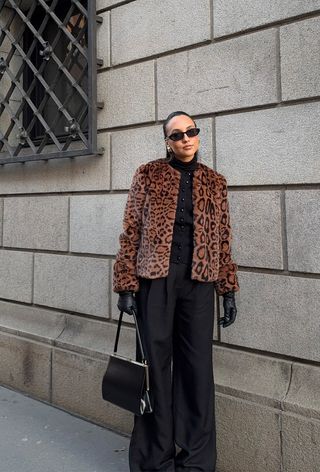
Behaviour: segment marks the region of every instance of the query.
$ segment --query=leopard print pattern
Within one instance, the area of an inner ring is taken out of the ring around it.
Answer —
[[[117,253],[113,271],[113,291],[118,292],[124,290],[139,291],[139,277],[156,278],[167,276],[169,271],[171,245],[173,237],[173,228],[178,200],[181,173],[168,164],[167,158],[154,160],[142,165],[136,170],[128,196],[124,214],[123,225],[124,230],[119,237],[120,249]],[[239,291],[239,285],[236,272],[238,268],[231,256],[231,241],[232,241],[226,179],[223,175],[198,162],[193,177],[194,250],[192,264],[191,279],[207,282],[213,281],[217,292],[219,296],[228,291]]]

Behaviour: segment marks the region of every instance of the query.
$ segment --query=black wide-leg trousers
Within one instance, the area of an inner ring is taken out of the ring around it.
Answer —
[[[214,294],[213,282],[202,282],[191,279],[191,265],[170,263],[169,273],[167,277],[155,279],[140,278],[140,287],[136,297],[138,311],[137,320],[146,356],[149,364],[151,399],[154,411],[140,416],[135,415],[129,450],[130,472],[214,472],[216,463],[215,393],[212,358],[212,344],[214,316],[213,312]],[[137,342],[136,359],[141,360]],[[176,444],[179,451],[176,455]]]

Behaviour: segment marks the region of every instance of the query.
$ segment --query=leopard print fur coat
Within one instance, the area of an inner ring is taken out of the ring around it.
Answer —
[[[167,158],[160,158],[141,165],[135,171],[124,211],[123,230],[119,237],[120,248],[117,253],[113,269],[113,291],[117,293],[124,290],[139,291],[139,276],[150,279],[168,276],[175,215],[178,203],[180,172],[169,164]],[[197,162],[197,167],[194,171],[192,192],[194,227],[194,244],[191,279],[207,282],[212,281],[219,296],[228,291],[236,291],[240,289],[237,276],[237,266],[231,256],[231,243],[232,239],[227,191],[227,182],[225,177],[204,164]]]

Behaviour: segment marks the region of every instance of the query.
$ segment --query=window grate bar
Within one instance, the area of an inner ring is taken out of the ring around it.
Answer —
[[[74,44],[84,57],[88,60],[88,55],[84,48],[79,44],[78,44],[73,36],[63,24],[56,15],[48,6],[45,2],[44,0],[38,0],[38,1],[48,13],[56,23],[57,24],[59,28],[61,28],[68,38],[72,44]],[[89,4],[91,0],[88,0]],[[12,1],[14,0],[10,0],[8,1]]]
[[[43,160],[47,160],[57,158],[73,158],[83,156],[88,156],[88,150],[77,150],[75,155],[75,151],[69,151],[49,153],[44,156],[40,156],[37,154],[32,155],[28,156],[14,156],[14,161],[10,158],[6,157],[1,158],[0,161],[0,165],[3,164],[21,162],[32,161]]]
[[[60,101],[51,91],[49,86],[42,76],[40,75],[38,71],[32,63],[26,56],[21,48],[18,44],[14,45],[19,52],[22,57],[28,65],[34,74],[38,79],[46,90],[46,91],[51,97],[56,104],[62,111],[64,115],[68,121],[72,118],[68,112],[67,110],[64,110]],[[9,37],[11,41],[14,41],[10,32],[7,31],[6,33]],[[28,101],[28,98],[24,92],[23,91],[23,95]]]
[[[38,107],[38,111],[42,112],[50,97],[46,94]],[[51,85],[51,88],[54,89],[57,84],[59,80],[61,75],[61,71],[59,69],[55,76]],[[34,77],[27,92],[28,97],[33,90],[37,82],[35,77]],[[62,33],[60,30],[52,45],[53,48],[59,40],[60,36]],[[56,124],[60,116],[60,113],[56,113],[56,118],[51,125],[52,129]],[[36,118],[33,117],[27,129],[27,130],[32,129],[34,123]],[[41,149],[44,147],[49,137],[45,136],[43,140],[44,142],[42,147],[41,145]],[[73,53],[71,50],[65,60],[66,62],[70,56],[72,60]],[[45,67],[44,62],[39,69],[40,74]],[[65,108],[68,102],[69,101],[65,100],[63,105]],[[69,96],[73,95],[73,91],[71,90],[68,95]],[[69,11],[71,12],[75,8],[72,6]],[[23,108],[23,103],[18,109]],[[82,73],[85,74],[85,68]]]
[[[79,125],[81,125],[87,115],[87,107],[85,107],[79,115],[78,121]],[[85,144],[88,146],[89,146],[89,142],[85,135],[81,132],[81,134],[79,134],[84,144]],[[66,143],[63,147],[63,149],[66,149],[70,144],[72,140],[72,137],[68,137]],[[85,114],[83,113],[86,112]]]
[[[21,123],[18,120],[16,116],[12,110],[9,104],[5,100],[1,93],[0,95],[1,105],[4,106],[4,107],[8,113],[11,119],[17,126],[19,128],[21,127]],[[34,146],[32,141],[28,135],[26,139],[27,141],[34,152],[36,151],[36,148]]]
[[[3,145],[5,148],[9,153],[11,157],[14,157],[14,148],[11,146],[3,133],[0,131],[0,149],[1,151]]]
[[[73,4],[77,5],[76,6],[79,10],[87,19],[88,21],[88,16],[87,12],[80,2],[77,0],[71,0]]]
[[[95,112],[97,107],[96,86],[96,0],[88,0],[83,4],[78,0],[70,0],[56,9],[59,0],[51,0],[49,5],[47,0],[35,0],[26,5],[26,12],[22,11],[23,0],[6,0],[12,8],[12,16],[0,30],[0,45],[7,37],[11,44],[5,60],[7,65],[5,71],[10,80],[5,99],[0,94],[0,116],[5,109],[10,119],[4,132],[0,134],[0,147],[7,148],[7,152],[0,154],[0,164],[34,160],[96,154],[97,150],[97,132]],[[56,24],[56,33],[50,41],[51,52],[45,52],[44,61],[34,56],[35,48],[41,53],[41,47],[45,48],[48,44],[43,33],[50,19],[50,31],[54,32],[53,24]],[[12,146],[9,142],[10,136],[16,125],[21,131],[20,144]],[[12,94],[16,89],[21,95],[18,111],[13,112],[10,103]],[[22,23],[20,28],[12,34],[8,26],[18,17]],[[46,72],[42,75],[48,63],[45,59],[52,60],[55,77]],[[14,54],[19,55],[18,71],[9,67]],[[57,123],[63,117],[71,127],[67,136],[62,132],[64,121]],[[38,26],[37,18],[34,14],[36,9],[42,7],[40,25]],[[62,49],[63,59],[60,61],[60,45],[59,53],[55,51],[62,35]],[[48,123],[46,116],[46,105],[51,98],[53,106],[49,106]],[[83,145],[70,148],[74,138]],[[62,95],[64,83],[69,91],[66,97]],[[25,122],[25,127],[22,126],[21,113]],[[0,0],[1,9],[5,3],[5,0]],[[49,152],[55,146],[58,151]],[[50,145],[45,155],[46,144]],[[43,137],[39,136],[43,129]],[[74,98],[76,92],[79,98]]]
[[[73,92],[74,91],[70,90],[63,104],[65,107],[73,97]],[[51,126],[53,127],[56,125],[59,118],[59,113],[56,113]],[[42,143],[41,142],[40,147],[44,147],[47,141],[47,136],[45,136]],[[86,69],[83,69],[82,74],[79,79],[79,81],[80,83],[84,76],[85,75]],[[88,111],[88,105],[86,103],[85,109],[87,113]],[[69,145],[72,140],[72,138],[71,138],[67,140]],[[78,119],[78,122],[81,126],[81,123]],[[63,149],[65,149],[65,146],[63,146]],[[86,144],[88,144],[86,139]]]
[[[49,126],[48,125],[45,120],[39,112],[37,108],[24,90],[20,83],[16,79],[9,69],[8,68],[7,72],[12,82],[20,92],[22,96],[23,99],[28,103],[34,114],[38,119],[41,123],[47,133],[49,133],[51,137],[59,149],[61,149],[60,144],[56,137],[55,136],[51,131]]]
[[[97,124],[95,119],[95,115],[97,108],[97,52],[96,29],[97,22],[96,21],[96,1],[88,0],[88,17],[92,19],[88,23],[88,40],[91,45],[91,54],[88,55],[88,73],[91,80],[88,81],[88,95],[89,97],[88,108],[89,134],[88,139],[91,147],[91,151],[97,149]]]
[[[35,77],[34,77],[26,93],[29,97],[33,91],[35,87],[37,82]],[[27,56],[30,57],[37,43],[37,39],[34,39],[27,53]],[[16,80],[19,80],[22,73],[26,66],[24,61],[16,74]],[[39,32],[42,32],[45,28],[50,17],[46,16],[43,21],[39,28]],[[11,82],[11,85],[5,97],[8,102],[11,94],[14,90],[14,82]],[[24,106],[22,101],[16,113],[18,117],[22,111]],[[14,54],[13,48],[12,48],[9,55],[7,59],[7,63],[9,64],[11,59]],[[36,3],[34,5],[29,11],[27,17],[32,16]],[[34,116],[30,124],[27,128],[27,131],[32,128],[33,124],[35,120]],[[39,73],[41,73],[45,67],[45,63],[42,63],[39,69]],[[55,7],[59,0],[54,0],[52,5]],[[21,38],[24,30],[23,29],[18,38],[18,42]],[[10,25],[13,20],[15,15],[12,9],[13,14],[10,23]],[[59,30],[59,35],[57,41],[59,40],[59,36],[62,34]],[[46,95],[46,96],[48,100],[48,96]]]
[[[51,57],[57,65],[64,73],[70,82],[73,87],[76,88],[79,94],[82,95],[83,99],[88,101],[88,98],[84,91],[79,87],[78,87],[72,76],[64,66],[54,52],[52,52]],[[73,46],[77,48],[82,54],[88,61],[88,56],[85,52],[83,48],[79,45],[76,39],[69,33],[67,29],[59,20],[52,11],[50,16],[55,20],[59,27],[68,37]],[[31,23],[25,15],[15,5],[13,0],[7,0],[11,3],[18,13],[22,20],[29,28],[33,34],[45,48],[45,42],[41,35],[40,36]],[[20,50],[17,48],[22,56],[22,57],[26,57],[24,52],[20,47]],[[44,3],[44,7],[47,12],[51,11],[49,7]],[[16,40],[11,42],[17,47]],[[38,0],[42,4],[43,6],[43,0]],[[36,68],[34,72],[36,76],[37,74]],[[9,31],[6,32],[9,34]]]

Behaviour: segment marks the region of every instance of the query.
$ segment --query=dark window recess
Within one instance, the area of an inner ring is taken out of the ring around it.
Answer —
[[[97,64],[96,51],[96,2],[91,0],[0,0],[0,163],[17,162],[32,160],[67,157],[92,154],[97,154],[96,102],[96,68]]]

